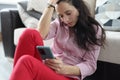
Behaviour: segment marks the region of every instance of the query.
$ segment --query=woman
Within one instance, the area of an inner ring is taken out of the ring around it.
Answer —
[[[90,13],[83,0],[49,0],[48,5],[45,10],[41,18],[40,19],[37,30],[28,29],[24,31],[24,32],[20,38],[15,53],[14,64],[14,68],[11,74],[10,79],[11,80],[25,80],[23,79],[30,80],[83,80],[85,77],[94,73],[96,69],[97,61],[98,56],[100,51],[100,47],[104,45],[105,39],[105,33],[103,29],[97,21],[93,18],[92,18]],[[36,49],[37,44],[38,45],[43,45],[43,39],[52,39],[50,38],[54,38],[54,40],[52,48],[51,48],[56,58],[54,59],[47,59],[43,62],[39,54]],[[54,8],[59,17],[57,18],[51,22],[52,14],[53,16]]]

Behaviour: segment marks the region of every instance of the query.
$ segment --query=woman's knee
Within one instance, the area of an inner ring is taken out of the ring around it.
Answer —
[[[34,35],[34,34],[37,35],[35,34],[39,35],[38,34],[40,35],[38,31],[34,29],[32,29],[26,28],[23,32],[21,36],[27,37],[31,36],[30,37]]]
[[[18,61],[18,63],[30,62],[29,61],[31,60],[32,56],[28,55],[24,55],[20,57]]]
[[[37,30],[33,29],[28,29],[27,27],[26,31],[25,29],[21,36],[19,40],[22,41],[34,41],[39,44],[39,42],[42,46],[43,44],[43,40],[40,34]]]
[[[26,68],[32,69],[34,65],[35,68],[36,64],[38,64],[39,62],[39,64],[43,63],[34,57],[29,55],[24,55],[20,57],[16,65],[23,66],[28,67]]]

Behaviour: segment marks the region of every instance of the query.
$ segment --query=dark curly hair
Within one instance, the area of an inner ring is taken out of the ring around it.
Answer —
[[[77,9],[80,14],[78,18],[78,20],[75,26],[73,28],[72,26],[72,31],[73,31],[75,36],[75,40],[79,47],[87,51],[91,51],[89,50],[94,49],[94,45],[103,46],[104,46],[105,40],[106,37],[105,32],[104,30],[98,22],[92,17],[88,8],[85,4],[83,0],[58,0],[57,4],[59,4],[61,2],[66,2],[72,5]],[[97,34],[99,26],[101,29],[101,37],[99,38],[97,38],[96,34]],[[96,29],[94,25],[96,25],[97,28]]]

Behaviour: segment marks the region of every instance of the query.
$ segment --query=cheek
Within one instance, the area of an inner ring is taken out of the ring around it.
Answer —
[[[74,16],[74,20],[77,22],[79,15],[78,11]]]
[[[78,18],[78,15],[72,15],[71,18],[74,22],[77,22]]]
[[[78,18],[79,14],[80,13],[76,10],[74,11],[73,11],[72,15],[71,15],[73,19],[74,19]]]

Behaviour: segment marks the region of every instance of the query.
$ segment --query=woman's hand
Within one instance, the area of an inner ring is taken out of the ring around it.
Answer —
[[[54,5],[55,7],[55,5],[58,0],[48,0],[48,3]]]
[[[52,69],[56,71],[55,72],[59,73],[60,74],[65,74],[65,64],[63,64],[63,62],[58,58],[54,59],[47,59],[45,60],[45,64]]]
[[[58,58],[55,59],[47,59],[45,60],[45,64],[52,69],[57,73],[65,75],[80,75],[80,71],[78,67],[77,66],[73,66],[67,65],[62,62],[63,61]]]

